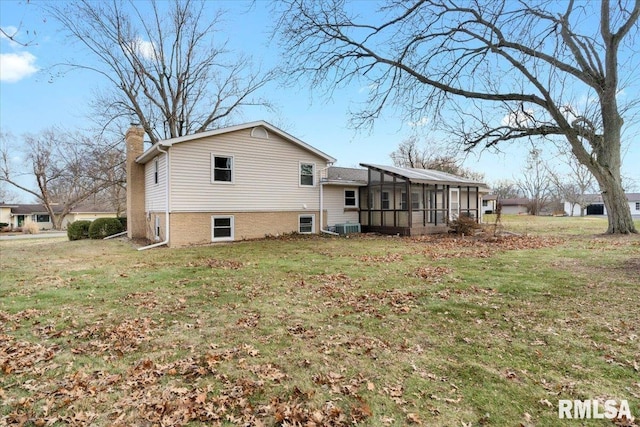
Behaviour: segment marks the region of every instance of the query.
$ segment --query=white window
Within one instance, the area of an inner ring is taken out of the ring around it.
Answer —
[[[212,182],[231,183],[233,182],[233,156],[225,156],[212,154]]]
[[[314,177],[315,167],[315,163],[302,163],[301,161],[300,166],[300,182],[299,180],[301,186],[313,186],[315,181]]]
[[[636,202],[635,205],[635,209],[636,211],[640,211],[640,202]]]
[[[344,205],[346,207],[357,207],[357,194],[356,190],[345,190],[345,194]]]
[[[230,241],[234,240],[234,216],[212,216],[212,241]]]
[[[315,215],[299,215],[299,233],[304,234],[309,234],[314,232],[315,228],[314,224],[315,222]]]
[[[50,222],[50,217],[49,215],[39,214],[33,214],[31,218],[33,222],[44,223]]]
[[[389,192],[385,191],[384,190],[381,194],[381,202],[382,209],[390,209],[390,203]]]

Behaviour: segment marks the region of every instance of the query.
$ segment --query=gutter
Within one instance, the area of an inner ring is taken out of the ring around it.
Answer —
[[[166,183],[165,190],[166,194],[165,225],[165,240],[161,242],[142,247],[137,249],[139,251],[150,249],[169,244],[170,232],[170,223],[169,219],[170,209],[170,199],[169,201],[170,193],[170,174],[171,170],[170,165],[170,158],[168,150],[163,150],[160,146],[156,146],[156,149],[160,152],[165,154],[167,162]]]

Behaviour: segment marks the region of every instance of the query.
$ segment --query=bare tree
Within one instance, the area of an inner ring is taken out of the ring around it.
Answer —
[[[336,0],[287,0],[278,3],[281,14],[276,28],[286,52],[284,59],[290,73],[310,81],[315,88],[327,83],[330,92],[337,86],[355,82],[370,89],[367,106],[353,117],[356,126],[366,126],[376,120],[384,108],[390,106],[403,109],[413,119],[430,113],[446,122],[467,147],[489,146],[520,139],[562,138],[568,142],[575,157],[592,172],[600,185],[609,216],[608,233],[636,233],[621,182],[621,137],[624,121],[638,105],[636,96],[624,106],[618,96],[625,85],[638,84],[634,76],[640,66],[640,58],[633,40],[637,35],[640,0],[601,1],[599,5],[594,2],[527,0],[516,1],[506,0],[488,2],[457,0],[390,0],[365,22],[359,16],[356,5]]]
[[[138,121],[152,141],[200,132],[222,125],[243,107],[259,105],[268,106],[268,101],[253,97],[274,75],[273,71],[264,73],[254,69],[250,58],[227,51],[226,42],[221,43],[215,38],[222,14],[209,15],[206,1],[176,0],[167,3],[154,1],[142,4],[132,1],[111,0],[100,2],[82,0],[68,4],[50,3],[45,7],[62,24],[73,40],[87,48],[99,65],[94,66],[83,63],[68,63],[73,67],[92,70],[106,77],[111,84],[111,89],[101,93],[94,104],[102,108],[104,116],[112,120]]]
[[[10,147],[6,140],[10,136],[2,134],[3,143],[0,155],[0,180],[32,195],[44,205],[54,224],[54,229],[60,228],[64,218],[79,204],[113,185],[112,177],[113,171],[122,166],[122,157],[114,155],[120,151],[96,142],[94,138],[89,138],[82,135],[74,135],[55,129],[48,129],[37,134],[24,136],[22,144],[25,166],[19,170],[29,170],[29,172],[16,173],[13,169],[14,163],[11,158]],[[24,182],[25,176],[35,180],[35,188]]]
[[[462,161],[454,155],[442,149],[443,148],[436,144],[425,143],[422,147],[418,138],[414,136],[401,142],[396,150],[391,153],[390,156],[395,166],[407,168],[428,169],[440,171],[463,177],[480,181],[484,181],[484,174],[476,172],[461,166]]]
[[[499,200],[502,199],[517,198],[522,196],[515,182],[507,180],[499,180],[491,185],[492,193],[496,195]]]
[[[526,165],[520,177],[516,181],[516,185],[520,191],[529,201],[527,208],[530,215],[539,215],[544,208],[548,206],[554,195],[552,182],[550,178],[548,170],[541,156],[541,152],[533,148],[529,153]]]
[[[587,195],[594,192],[595,188],[595,179],[589,170],[585,166],[578,162],[577,158],[570,153],[561,150],[556,157],[562,162],[567,169],[568,173],[563,174],[548,168],[548,174],[553,183],[560,198],[564,201],[570,204],[570,214],[572,217],[575,206],[579,206],[581,211],[580,216],[584,216],[586,208],[594,200]]]

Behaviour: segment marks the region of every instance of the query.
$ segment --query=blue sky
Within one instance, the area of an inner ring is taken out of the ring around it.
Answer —
[[[88,71],[74,71],[62,76],[51,78],[47,70],[52,65],[69,58],[91,61],[89,57],[65,39],[55,21],[44,16],[42,11],[34,2],[0,0],[0,24],[3,29],[16,30],[18,39],[32,42],[25,48],[4,39],[0,40],[0,51],[2,58],[0,76],[0,129],[14,135],[18,143],[21,134],[35,132],[54,125],[70,130],[87,127],[88,104],[95,90],[107,84],[96,75]],[[391,164],[389,154],[404,140],[415,132],[430,139],[447,139],[446,135],[432,134],[428,127],[409,123],[389,110],[377,121],[372,131],[358,132],[348,126],[348,111],[357,108],[357,103],[364,100],[364,88],[351,86],[334,92],[331,100],[305,86],[283,87],[275,82],[266,87],[260,95],[272,101],[278,109],[274,112],[258,108],[244,110],[238,121],[266,120],[338,159],[338,166],[352,167],[362,163]],[[270,38],[271,11],[268,2],[218,1],[213,6],[227,10],[224,27],[221,33],[228,38],[230,48],[252,55],[254,61],[268,67],[277,63],[279,52],[275,41]],[[524,167],[528,146],[523,142],[500,148],[504,153],[477,152],[469,154],[463,166],[484,173],[488,183],[501,179],[514,179]],[[640,143],[631,143],[624,159],[623,174],[632,178],[640,186]]]

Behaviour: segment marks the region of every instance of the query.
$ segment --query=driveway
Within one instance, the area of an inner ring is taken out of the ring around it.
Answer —
[[[67,238],[67,234],[66,231],[43,231],[45,232],[40,232],[36,234],[0,234],[0,241],[12,240],[31,239],[54,238],[58,238],[63,237]]]

